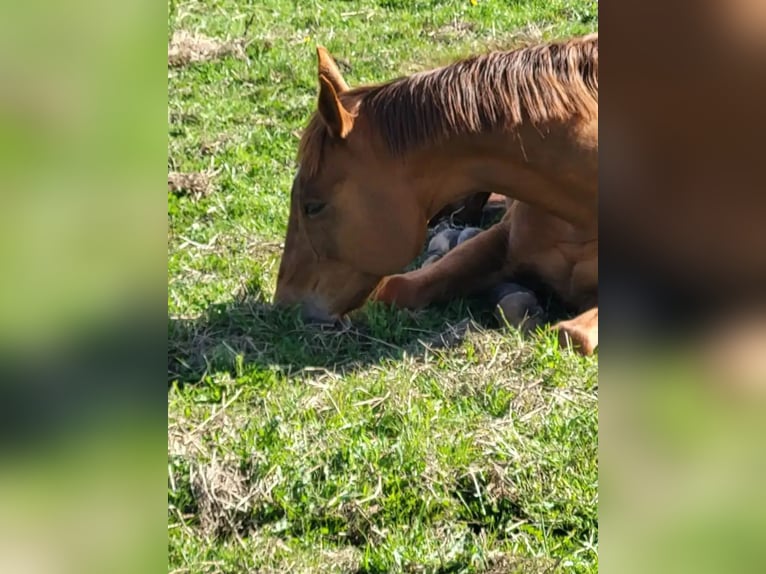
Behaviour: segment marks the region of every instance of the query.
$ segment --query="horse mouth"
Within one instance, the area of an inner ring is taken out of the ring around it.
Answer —
[[[336,328],[346,328],[350,327],[350,321],[346,315],[333,314],[311,303],[305,303],[302,307],[302,317],[304,322],[311,325]]]

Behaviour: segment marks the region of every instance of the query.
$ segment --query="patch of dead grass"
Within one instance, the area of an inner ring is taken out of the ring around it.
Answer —
[[[178,196],[187,196],[195,200],[199,200],[212,194],[214,188],[212,174],[205,172],[174,172],[172,171],[168,173],[168,190]]]
[[[515,556],[501,552],[493,552],[489,558],[486,569],[483,571],[487,574],[507,574],[511,573],[522,574],[549,574],[557,571],[561,561],[549,558],[539,557],[532,558]]]
[[[324,567],[328,567],[335,572],[347,572],[349,573],[356,572],[360,569],[362,557],[362,551],[355,547],[350,546],[339,549],[322,551],[321,556],[321,561]]]
[[[228,56],[244,59],[246,43],[243,39],[239,39],[231,41],[223,41],[200,34],[194,34],[184,30],[179,30],[174,32],[168,47],[168,68],[181,67],[193,63],[208,61]]]
[[[235,465],[213,459],[209,463],[191,467],[191,483],[192,491],[198,506],[198,515],[200,527],[204,534],[214,536],[237,533],[241,531],[252,510],[254,497],[257,491],[249,485],[247,480]]]
[[[426,36],[438,42],[451,42],[462,39],[476,31],[477,27],[475,23],[458,20],[456,17],[453,21],[447,24],[425,32]]]

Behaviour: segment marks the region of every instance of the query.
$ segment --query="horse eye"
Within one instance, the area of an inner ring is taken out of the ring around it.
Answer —
[[[326,207],[326,203],[318,201],[309,201],[304,206],[304,212],[307,217],[313,217],[317,215]]]

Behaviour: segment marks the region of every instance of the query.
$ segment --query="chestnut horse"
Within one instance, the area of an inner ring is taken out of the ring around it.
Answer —
[[[532,274],[555,292],[579,316],[556,325],[561,337],[588,355],[597,347],[598,217],[598,34],[473,57],[442,68],[377,85],[349,88],[328,51],[318,46],[319,106],[303,134],[298,153],[299,168],[293,182],[288,226],[275,297],[276,304],[300,304],[309,320],[333,321],[371,298],[411,309],[437,302],[480,293],[504,281]],[[430,267],[398,275],[421,252],[429,220],[446,206],[478,192],[498,193],[516,200],[501,222],[465,242]]]

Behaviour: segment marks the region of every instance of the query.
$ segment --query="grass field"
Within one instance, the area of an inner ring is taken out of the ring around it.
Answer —
[[[168,191],[168,498],[169,572],[596,572],[598,567],[597,358],[585,359],[560,349],[549,332],[524,340],[515,330],[495,328],[487,312],[465,301],[417,313],[397,312],[374,306],[359,311],[350,330],[338,332],[303,326],[293,312],[271,310],[299,132],[316,105],[315,44],[322,43],[336,56],[350,85],[379,81],[448,62],[461,55],[597,30],[596,1],[389,0],[369,1],[212,0],[170,3],[169,10],[168,130],[168,168],[174,189]]]

